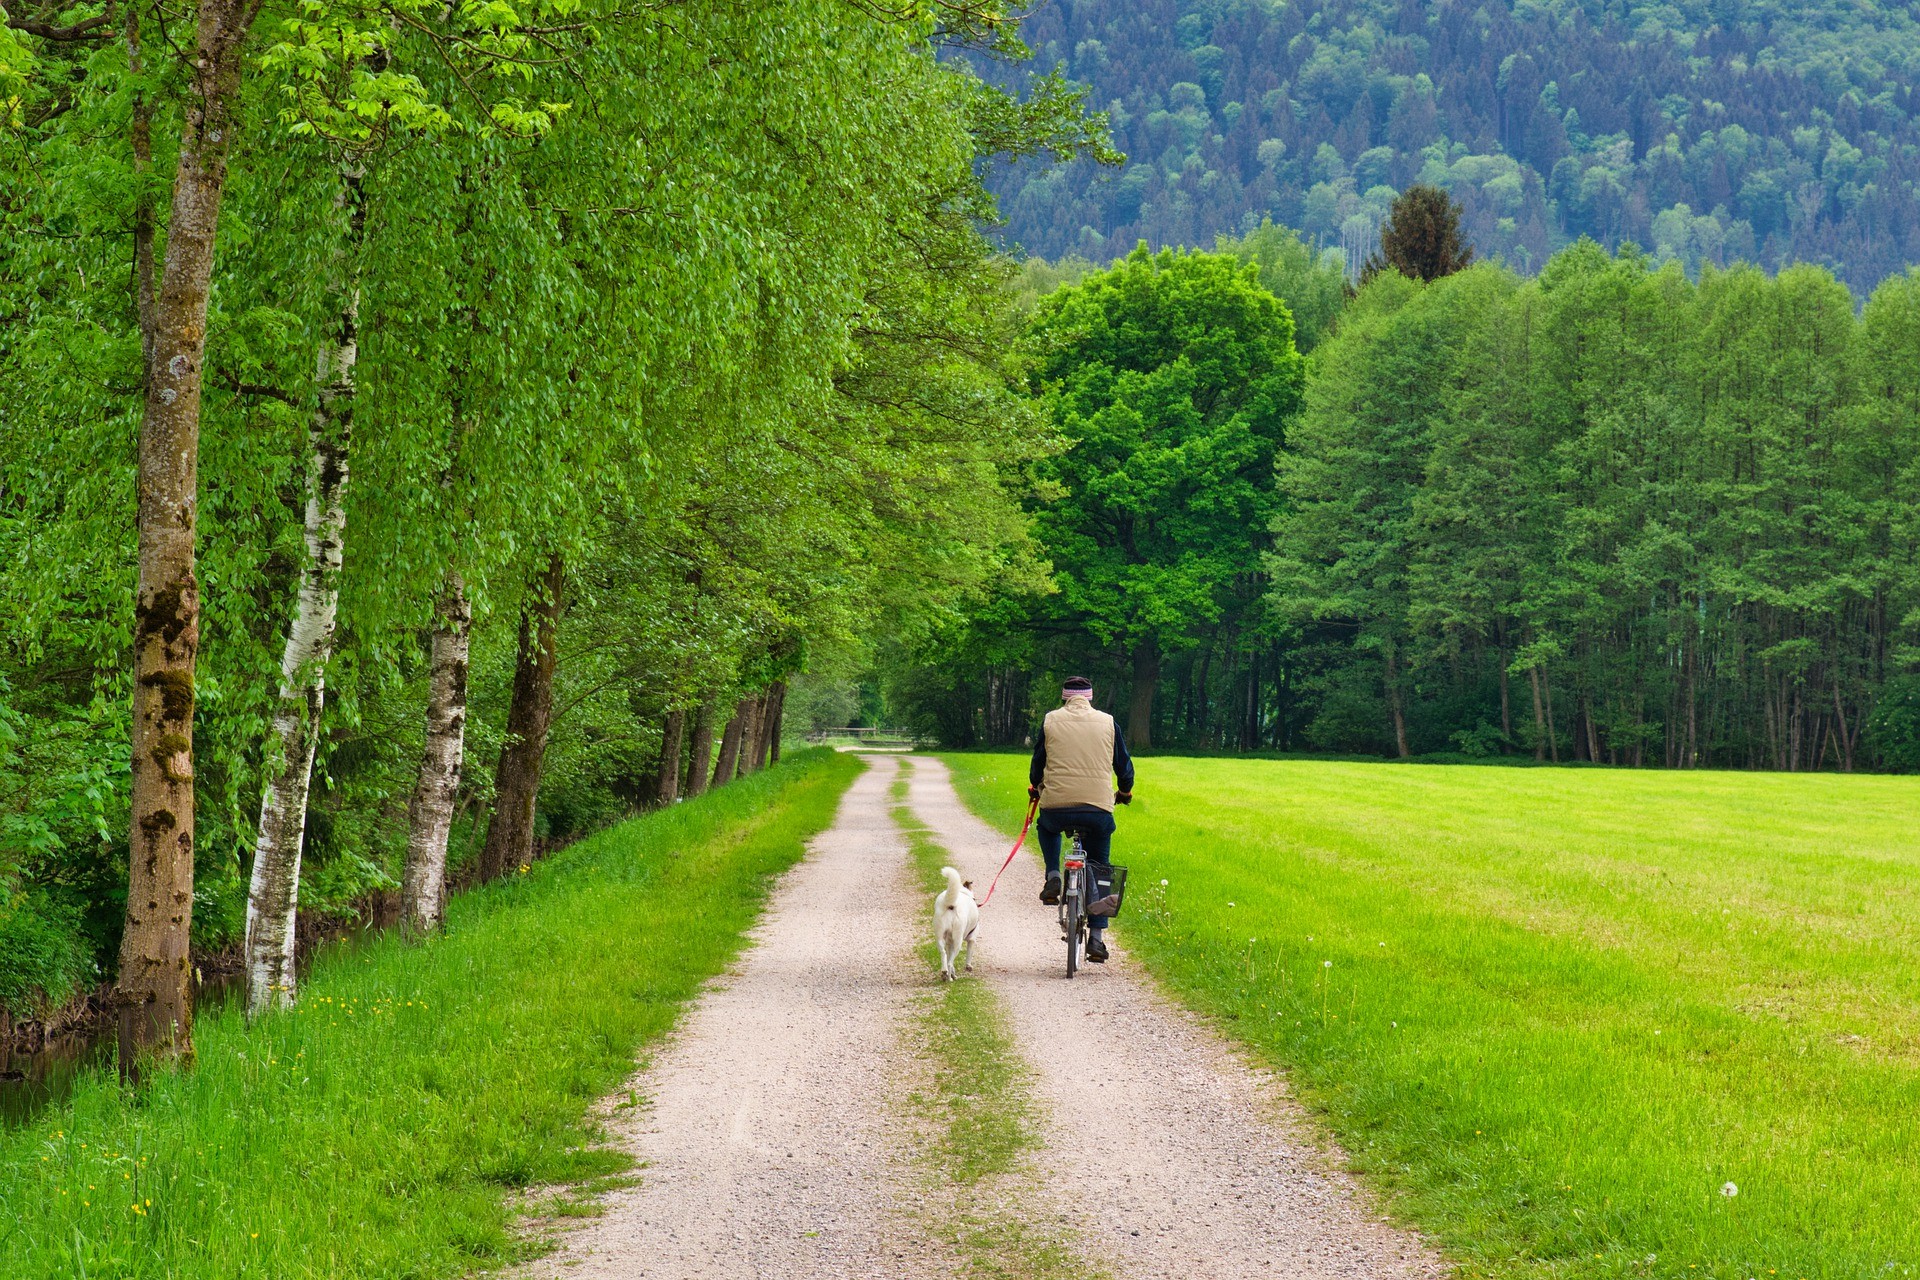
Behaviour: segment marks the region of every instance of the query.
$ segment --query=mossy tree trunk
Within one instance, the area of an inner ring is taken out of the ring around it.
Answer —
[[[1150,749],[1154,695],[1160,678],[1160,652],[1158,644],[1151,640],[1144,640],[1137,645],[1132,656],[1132,683],[1126,737],[1130,750]]]
[[[778,764],[780,757],[780,741],[783,730],[784,697],[787,691],[786,680],[775,681],[768,694],[764,720],[765,726],[763,759]]]
[[[701,705],[695,713],[691,736],[686,794],[690,798],[703,794],[708,787],[713,753],[713,733],[714,711],[713,704],[709,701]]]
[[[673,710],[665,718],[660,756],[657,798],[661,804],[672,804],[679,798],[681,767],[684,741],[685,711]]]
[[[553,682],[557,663],[557,634],[565,577],[563,557],[556,553],[549,556],[545,570],[521,616],[517,656],[507,727],[509,736],[502,749],[495,779],[495,804],[480,862],[481,877],[488,880],[531,864],[536,803],[552,711]]]
[[[741,736],[735,776],[746,776],[756,771],[764,750],[765,725],[764,720],[765,694],[760,694],[740,701],[736,713],[741,723]]]
[[[741,740],[744,732],[745,720],[744,711],[751,700],[742,699],[737,705],[735,713],[725,727],[718,756],[714,768],[711,785],[717,787],[726,784],[734,778],[741,750]]]
[[[134,603],[134,669],[129,885],[117,987],[121,1016],[121,1070],[131,1077],[142,1051],[175,1058],[191,1057],[191,975],[189,959],[195,844],[193,715],[201,601],[195,563],[198,447],[208,299],[247,35],[258,12],[258,0],[204,0],[197,9],[194,54],[173,186],[164,258],[143,337],[147,365],[137,451],[137,572]]]

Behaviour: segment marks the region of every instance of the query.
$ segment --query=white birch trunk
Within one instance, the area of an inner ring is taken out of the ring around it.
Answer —
[[[346,520],[344,504],[354,405],[358,297],[357,288],[346,295],[337,342],[322,344],[318,357],[319,405],[311,420],[305,532],[308,562],[302,573],[295,612],[283,653],[282,678],[269,757],[270,776],[263,800],[249,894],[245,937],[246,1007],[250,1018],[270,1007],[289,1007],[295,998],[295,927],[298,883],[311,774],[320,731],[325,669],[332,653]]]
[[[460,574],[451,572],[432,635],[430,685],[424,749],[417,782],[409,803],[409,834],[403,876],[402,924],[410,932],[421,935],[439,928],[444,912],[448,841],[463,764],[464,725],[466,717],[471,610]]]

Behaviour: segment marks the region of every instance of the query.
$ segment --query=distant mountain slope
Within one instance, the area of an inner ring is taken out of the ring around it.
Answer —
[[[1131,161],[1119,174],[1083,162],[1049,174],[1027,165],[995,176],[1011,240],[1042,255],[1115,256],[1136,242],[1204,244],[1270,216],[1349,250],[1370,244],[1391,191],[1422,179],[1447,186],[1463,206],[1476,247],[1527,269],[1581,233],[1688,260],[1822,261],[1858,290],[1920,259],[1920,26],[1913,4],[1771,0],[1677,0],[1666,4],[1555,0],[1420,3],[1416,0],[1336,0],[1322,4],[1243,0],[1051,0],[1022,27],[1040,72],[1059,66],[1089,86]]]

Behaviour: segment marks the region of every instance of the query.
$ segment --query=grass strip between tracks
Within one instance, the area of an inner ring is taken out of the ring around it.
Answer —
[[[1026,1065],[1018,1053],[1003,1006],[989,984],[963,973],[961,979],[926,993],[911,1027],[923,1071],[913,1101],[929,1126],[921,1154],[934,1187],[935,1220],[930,1229],[960,1244],[969,1275],[994,1280],[1065,1280],[1106,1274],[1089,1268],[1068,1225],[1042,1215],[1053,1211],[1039,1194],[1034,1158],[1042,1149],[1037,1105],[1025,1083]],[[907,835],[920,881],[930,896],[945,888],[941,871],[952,859],[906,803],[912,762],[904,759],[892,792],[894,821]],[[929,936],[919,951],[930,972],[938,971],[938,949]]]
[[[510,1261],[534,1246],[514,1233],[513,1192],[532,1185],[585,1183],[620,1172],[626,1158],[594,1145],[589,1105],[632,1072],[635,1052],[668,1030],[691,995],[735,956],[775,877],[799,859],[807,840],[829,826],[842,793],[863,766],[854,757],[813,750],[698,799],[610,828],[511,879],[452,900],[445,932],[417,945],[392,935],[321,960],[304,984],[299,1008],[247,1026],[231,1008],[198,1024],[194,1068],[158,1074],[137,1098],[103,1074],[82,1080],[69,1103],[0,1136],[0,1274],[97,1280],[223,1277],[431,1280]]]

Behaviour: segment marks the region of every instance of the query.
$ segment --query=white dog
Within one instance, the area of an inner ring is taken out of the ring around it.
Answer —
[[[941,870],[948,887],[936,896],[934,910],[934,929],[941,956],[943,980],[956,980],[955,960],[961,959],[963,968],[970,971],[971,946],[979,918],[979,909],[971,889],[971,882],[963,880],[959,872],[950,866]]]

